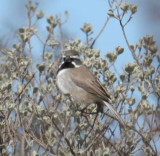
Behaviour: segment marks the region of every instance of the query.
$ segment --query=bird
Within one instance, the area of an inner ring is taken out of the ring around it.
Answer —
[[[111,97],[108,92],[105,88],[96,77],[82,62],[80,58],[79,52],[75,50],[65,50],[63,57],[62,55],[62,60],[63,60],[59,67],[57,71],[56,79],[57,85],[59,89],[62,93],[67,95],[71,95],[74,100],[79,104],[83,103],[87,106],[93,103],[97,104],[98,108],[103,108],[103,106],[107,106],[108,108],[123,127],[125,126],[125,122],[124,121],[120,116],[118,112],[112,107],[111,102]]]

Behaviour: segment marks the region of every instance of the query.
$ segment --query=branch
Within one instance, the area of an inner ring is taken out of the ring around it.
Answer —
[[[104,30],[110,18],[108,15],[107,19],[104,24],[102,28],[98,34],[93,41],[90,47],[92,49],[94,44],[95,44],[96,41],[100,36]]]
[[[19,98],[20,96],[28,85],[34,77],[35,75],[35,73],[33,73],[31,78],[29,80],[25,85],[17,96],[15,100],[13,101],[16,102]]]
[[[64,135],[64,133],[62,132],[54,121],[53,119],[52,121],[53,123],[56,128],[61,135],[64,136],[64,138],[69,147],[72,154],[73,155],[75,156],[75,152],[73,150],[71,145],[69,141]]]
[[[32,48],[30,38],[31,40],[31,35],[28,39],[29,51],[29,56],[30,60],[29,58],[31,69],[32,75],[34,73],[33,69],[33,65],[32,52]],[[28,9],[28,25],[30,32],[31,30],[31,24],[32,20],[31,22],[32,16],[31,15],[31,11],[32,10]],[[29,1],[29,5],[32,5],[31,2],[32,1]]]
[[[145,138],[143,134],[141,133],[132,126],[129,126],[127,125],[128,128],[136,132],[141,136],[142,140],[146,146],[150,147],[150,148],[154,154],[156,153],[153,148],[149,143],[149,141]]]
[[[119,20],[120,24],[120,25],[122,29],[123,34],[128,47],[131,52],[133,57],[136,61],[139,66],[141,67],[141,66],[137,57],[135,53],[131,48],[128,40],[125,32],[124,27],[121,20]]]
[[[104,127],[101,132],[102,133],[97,134],[90,144],[87,146],[83,152],[84,155],[92,146],[96,141],[97,140],[99,136],[101,136],[105,133],[106,127]]]

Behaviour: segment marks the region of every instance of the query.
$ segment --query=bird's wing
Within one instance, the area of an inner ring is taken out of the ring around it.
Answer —
[[[88,92],[95,95],[96,96],[97,96],[104,100],[104,102],[103,102],[115,116],[120,123],[124,126],[125,126],[125,123],[119,115],[119,113],[112,107],[113,106],[108,103],[110,103],[110,99],[111,99],[109,94],[106,90],[101,84],[99,80],[97,80],[93,74],[84,66],[82,66],[78,68],[74,68],[71,70],[72,74],[71,78],[75,84],[82,88]]]
[[[80,66],[82,67],[74,68],[71,70],[72,74],[71,78],[75,84],[82,88],[88,92],[95,95],[96,96],[97,96],[108,102],[109,102],[110,96],[108,92],[106,90],[101,84],[99,80],[97,80],[93,74],[84,66]]]

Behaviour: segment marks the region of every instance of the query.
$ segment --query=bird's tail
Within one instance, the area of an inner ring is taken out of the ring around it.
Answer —
[[[123,127],[125,127],[125,123],[123,119],[121,118],[119,114],[111,105],[112,104],[106,103],[108,102],[103,101],[104,103],[113,114]]]

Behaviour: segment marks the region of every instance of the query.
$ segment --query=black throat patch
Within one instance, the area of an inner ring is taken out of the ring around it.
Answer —
[[[75,66],[70,62],[64,62],[60,67],[57,72],[57,75],[59,71],[63,69],[71,68],[75,68]]]

